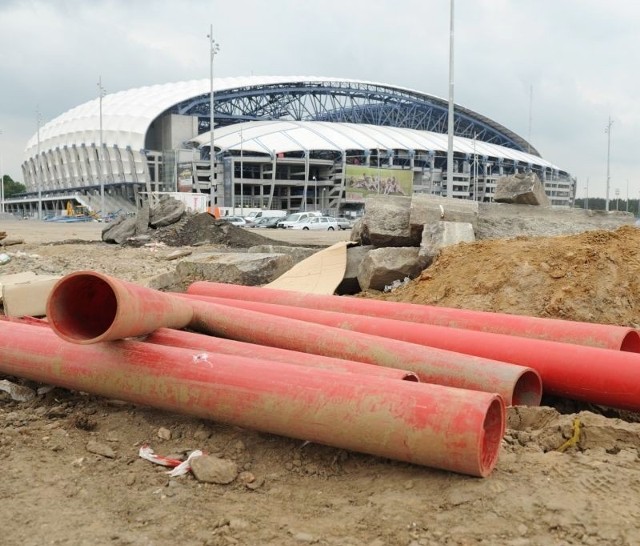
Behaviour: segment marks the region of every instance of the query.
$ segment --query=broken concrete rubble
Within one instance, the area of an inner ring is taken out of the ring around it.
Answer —
[[[183,280],[208,280],[217,282],[246,285],[261,285],[271,282],[291,268],[294,264],[293,257],[284,254],[211,252],[198,254],[184,259],[177,264],[176,271],[179,278]]]
[[[479,210],[478,203],[473,201],[450,198],[428,195],[414,195],[411,201],[409,222],[412,236],[413,246],[419,246],[423,235],[423,227],[426,225],[435,224],[441,221],[469,223],[474,231],[477,225]]]
[[[438,255],[443,248],[463,242],[471,242],[475,241],[475,237],[473,227],[470,223],[441,221],[436,223],[424,225],[419,255],[427,259],[429,265]]]
[[[544,187],[536,173],[518,173],[517,174],[498,178],[494,197],[494,202],[499,203],[504,203],[534,205],[548,207],[550,206],[550,202],[544,190]]]
[[[152,227],[157,228],[168,226],[175,223],[181,219],[185,212],[185,204],[167,195],[163,195],[158,202],[150,210],[149,223]]]
[[[135,235],[136,231],[137,221],[135,217],[120,216],[112,222],[106,225],[102,232],[102,241],[109,243],[122,244]]]
[[[377,290],[384,290],[385,286],[389,285],[395,281],[406,277],[413,278],[420,274],[426,265],[427,260],[419,255],[419,249],[414,247],[386,247],[369,251],[359,267],[357,279],[362,290],[372,289]]]
[[[386,195],[382,196],[376,195],[365,200],[365,213],[362,220],[361,233],[362,244],[370,244],[376,247],[400,246],[418,246],[412,243],[409,225],[411,197],[393,196]]]
[[[367,256],[368,252],[375,248],[371,245],[365,246],[353,246],[347,248],[347,263],[345,273],[342,281],[336,290],[336,293],[340,295],[353,294],[357,294],[362,290],[358,280],[358,274],[361,264]]]

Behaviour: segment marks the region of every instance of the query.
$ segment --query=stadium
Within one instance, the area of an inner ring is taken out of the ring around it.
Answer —
[[[319,77],[249,77],[171,83],[132,89],[102,96],[69,110],[39,128],[27,144],[22,169],[27,193],[6,201],[5,210],[31,217],[58,215],[69,209],[69,203],[103,215],[123,210],[134,210],[145,197],[165,192],[193,192],[207,195],[208,205],[235,209],[256,208],[295,210],[322,210],[331,215],[360,213],[368,194],[408,195],[419,193],[491,202],[499,176],[534,171],[540,178],[553,206],[572,206],[577,185],[569,173],[541,157],[531,144],[501,124],[457,104],[454,113],[454,159],[450,178],[447,165],[448,101],[419,91],[375,82]]]

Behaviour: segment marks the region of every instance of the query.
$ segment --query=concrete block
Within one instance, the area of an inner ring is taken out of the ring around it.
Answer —
[[[419,246],[421,243],[423,230],[424,225],[435,224],[441,221],[469,223],[475,231],[478,220],[479,207],[477,202],[468,200],[464,200],[423,194],[413,195],[411,203],[410,214],[410,221],[412,241],[415,246]]]
[[[265,284],[273,281],[293,266],[294,262],[292,257],[284,254],[254,253],[235,253],[214,252],[197,254],[184,259],[177,264],[176,271],[181,281],[208,280],[218,282],[254,286]]]
[[[441,221],[437,223],[425,225],[423,230],[422,241],[420,247],[420,256],[427,258],[430,264],[443,248],[463,242],[475,242],[475,236],[473,227],[470,223]]]
[[[25,282],[2,285],[2,297],[4,310],[4,314],[12,317],[35,316],[42,316],[46,315],[46,304],[49,294],[56,283],[61,277],[55,276],[38,276]]]
[[[375,248],[371,245],[365,246],[355,246],[347,248],[347,263],[345,273],[342,281],[336,290],[336,294],[340,295],[353,294],[357,294],[362,290],[358,280],[358,274],[361,264],[364,260],[370,251]]]
[[[386,195],[382,196],[376,196],[365,198],[365,213],[362,220],[361,233],[362,244],[370,244],[376,247],[396,247],[411,246],[411,240],[409,224],[411,197],[393,196]]]
[[[496,190],[494,196],[494,202],[504,203],[534,205],[548,207],[550,206],[550,202],[544,190],[544,187],[536,173],[519,173],[514,175],[499,177],[496,183]]]
[[[372,289],[381,291],[387,286],[398,280],[402,280],[406,277],[413,278],[419,275],[426,266],[426,259],[418,254],[421,249],[414,247],[388,247],[369,251],[360,266],[357,278],[362,290]]]

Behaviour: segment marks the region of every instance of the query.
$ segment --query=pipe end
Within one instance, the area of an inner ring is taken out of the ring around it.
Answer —
[[[526,368],[516,382],[514,386],[510,405],[515,406],[523,405],[524,406],[539,406],[541,401],[543,390],[542,380],[539,374],[534,369]]]
[[[623,337],[620,349],[621,351],[632,352],[640,353],[640,332],[637,330],[631,330]]]
[[[483,428],[482,443],[480,452],[479,469],[479,477],[486,477],[491,473],[497,463],[501,442],[504,435],[506,424],[506,410],[503,398],[497,394],[491,401],[487,410],[483,424]]]
[[[99,340],[109,329],[115,320],[118,306],[116,294],[107,277],[93,271],[79,271],[68,275],[58,281],[54,286],[47,301],[46,311],[49,323],[58,336],[67,341],[81,344],[92,343]]]

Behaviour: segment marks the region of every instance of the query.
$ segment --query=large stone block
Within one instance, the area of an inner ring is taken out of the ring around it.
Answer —
[[[413,247],[387,247],[369,251],[360,266],[357,278],[362,290],[370,289],[381,290],[395,281],[402,280],[407,277],[416,278],[426,266],[426,259],[419,255],[419,248]]]
[[[544,190],[544,187],[536,173],[519,173],[514,175],[497,178],[494,202],[503,203],[534,205],[549,207],[550,202]]]
[[[134,236],[136,231],[136,217],[129,217],[121,216],[113,222],[108,224],[102,231],[102,239],[104,242],[111,243],[122,244],[130,238]]]
[[[155,228],[164,227],[178,222],[184,214],[186,209],[185,204],[171,197],[165,195],[162,196],[157,204],[151,208],[150,213],[149,224]]]
[[[293,257],[284,254],[216,252],[197,254],[184,259],[177,264],[176,271],[182,281],[207,280],[217,282],[254,286],[262,285],[271,282],[284,273],[294,265]]]
[[[362,244],[370,244],[376,247],[396,247],[411,246],[411,239],[409,225],[409,218],[411,203],[411,197],[393,196],[386,195],[384,196],[373,196],[365,199],[365,211],[361,227],[361,238]]]
[[[248,253],[286,254],[292,257],[294,264],[303,260],[318,252],[318,248],[300,247],[281,245],[272,245],[267,244],[254,246],[247,249]]]
[[[364,260],[370,251],[375,248],[370,245],[365,246],[353,246],[347,248],[347,261],[345,273],[342,281],[336,290],[336,294],[340,295],[351,294],[358,294],[362,289],[358,280],[358,274],[361,264]]]
[[[463,242],[475,242],[475,236],[473,227],[470,223],[460,222],[450,222],[443,221],[433,224],[428,224],[424,226],[421,245],[420,246],[420,256],[427,258],[429,265],[443,248]]]
[[[474,201],[450,198],[424,194],[418,194],[413,196],[410,210],[410,220],[412,244],[418,247],[422,242],[423,226],[431,224],[436,224],[442,221],[469,223],[475,231],[478,219],[478,203]]]

